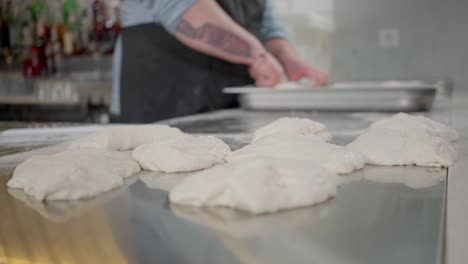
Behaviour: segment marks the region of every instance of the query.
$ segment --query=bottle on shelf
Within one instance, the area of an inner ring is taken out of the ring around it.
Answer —
[[[120,7],[118,2],[114,2],[109,10],[110,10],[109,19],[108,17],[107,25],[107,29],[109,37],[109,47],[106,53],[111,54],[113,53],[115,44],[117,40],[117,39],[121,32],[120,13]]]
[[[0,0],[0,65],[6,65],[11,64],[20,67],[22,61],[24,76],[36,76],[37,66],[42,74],[50,74],[56,72],[60,64],[62,56],[74,56],[78,55],[99,57],[103,55],[112,54],[116,40],[121,31],[120,20],[119,1],[92,0]],[[78,4],[88,3],[84,7]]]
[[[55,25],[52,25],[50,30],[51,32],[49,46],[49,56],[48,61],[50,61],[52,69],[52,73],[56,73],[59,68],[60,68],[61,62],[61,47],[62,47],[59,40],[59,26]]]
[[[69,56],[73,55],[74,49],[73,45],[74,39],[73,33],[69,31],[65,31],[64,35],[63,36],[63,51],[64,55]]]
[[[33,0],[31,3],[30,8],[31,16],[33,21],[36,22],[38,21],[45,7],[45,5],[43,1],[41,0]]]
[[[75,0],[65,0],[63,4],[63,14],[65,30],[63,33],[63,51],[66,56],[74,55],[75,48],[76,34],[77,20],[78,18],[76,13],[78,8],[78,6]]]
[[[38,48],[36,46],[32,46],[31,49],[30,62],[31,60],[31,76],[34,77],[40,76],[41,72],[41,65],[39,57],[40,57]]]
[[[25,13],[29,16],[29,12],[25,12],[25,6],[24,2],[15,2],[13,5],[13,0],[6,0],[5,9],[6,7],[6,16],[9,22],[10,47],[11,60],[11,65],[18,65],[22,57],[23,53],[23,48],[21,41],[22,23],[24,20]]]
[[[46,62],[47,66],[48,74],[55,74],[57,70],[56,67],[54,49],[52,43],[49,41],[46,46],[45,50],[46,58]]]
[[[22,56],[23,58],[23,75],[25,78],[29,78],[33,77],[33,69],[32,58],[31,49],[25,48],[24,47]]]
[[[107,19],[107,15],[105,3],[101,0],[94,0],[92,7],[93,9],[93,18],[94,30],[96,38],[99,42],[104,40],[105,27],[105,23]]]
[[[90,41],[91,25],[91,21],[89,17],[89,14],[87,9],[83,9],[81,13],[80,25],[78,33],[78,43],[80,44],[81,50],[80,54],[88,54],[89,52]]]
[[[33,42],[33,36],[32,23],[26,19],[21,23],[20,44],[22,47],[23,74],[26,77],[31,77],[35,76],[35,67],[37,67],[37,71],[39,69],[37,55],[37,51],[33,54],[32,50]],[[34,59],[33,57],[34,54]]]
[[[11,46],[10,39],[10,34],[9,21],[7,16],[7,12],[3,5],[3,3],[0,3],[0,45],[2,58],[3,58],[7,65],[11,65],[12,60],[10,50]]]
[[[36,39],[35,37],[34,47],[37,52],[37,57],[40,70],[40,75],[46,75],[50,72],[48,70],[47,59],[47,52],[46,54],[47,47],[47,43],[46,26],[43,20],[41,18],[36,24]]]

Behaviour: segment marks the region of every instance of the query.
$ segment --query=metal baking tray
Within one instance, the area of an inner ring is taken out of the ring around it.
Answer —
[[[407,112],[426,111],[431,109],[436,94],[437,88],[434,84],[419,82],[358,82],[354,83],[336,83],[328,87],[318,88],[311,88],[307,87],[301,88],[277,89],[271,88],[261,88],[250,86],[225,88],[223,93],[232,94],[238,94],[241,107],[250,110],[297,110],[320,111],[369,111],[392,112]]]

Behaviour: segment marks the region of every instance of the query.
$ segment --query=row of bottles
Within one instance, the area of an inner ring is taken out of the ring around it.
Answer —
[[[52,74],[56,72],[60,66],[63,57],[74,56],[97,56],[112,54],[115,42],[120,33],[119,0],[0,0],[0,59],[2,67],[7,68],[22,64],[24,76],[31,77]]]

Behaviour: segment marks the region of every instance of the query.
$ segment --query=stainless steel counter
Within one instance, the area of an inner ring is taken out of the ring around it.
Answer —
[[[37,202],[16,191],[7,190],[6,185],[15,165],[28,155],[19,154],[0,158],[0,209],[3,217],[0,223],[0,263],[246,263],[443,263],[447,170],[415,167],[369,167],[342,178],[343,183],[336,198],[318,206],[292,210],[270,215],[254,216],[228,209],[201,209],[173,206],[167,203],[167,189],[186,175],[168,175],[145,172],[128,180],[125,186],[90,200],[62,202]],[[359,113],[293,113],[275,112],[251,113],[238,110],[231,110],[171,120],[165,122],[191,133],[216,134],[227,141],[236,150],[248,141],[251,131],[281,116],[300,116],[312,118],[327,125],[334,135],[334,143],[346,144],[376,119],[389,114]],[[433,118],[446,123],[451,121],[451,109],[446,101],[440,103],[429,115]],[[60,145],[48,151],[59,151]]]

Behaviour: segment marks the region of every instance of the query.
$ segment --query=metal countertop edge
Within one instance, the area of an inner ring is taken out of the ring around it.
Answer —
[[[468,189],[468,117],[468,90],[456,90],[452,100],[451,112],[452,122],[452,126],[458,130],[460,134],[460,139],[458,143],[458,159],[454,166],[449,169],[447,179],[446,218],[444,263],[449,264],[458,264],[467,263],[468,259],[468,203],[467,199]]]

